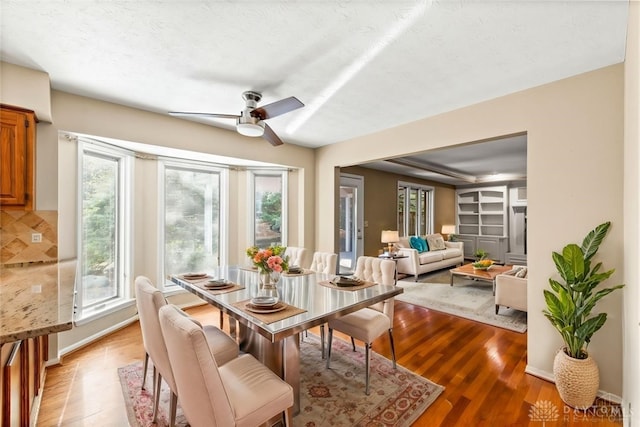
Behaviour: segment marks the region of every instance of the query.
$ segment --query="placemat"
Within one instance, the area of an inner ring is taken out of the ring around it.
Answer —
[[[376,283],[375,282],[371,282],[365,281],[362,285],[354,286],[346,286],[344,287],[338,286],[334,284],[329,281],[322,281],[318,282],[320,285],[334,289],[341,290],[353,291],[362,289],[370,287],[376,285]]]
[[[192,283],[202,289],[207,291],[214,295],[216,295],[235,291],[240,290],[246,288],[242,285],[235,283],[234,282],[232,287],[220,289],[208,288],[204,285],[208,282],[206,281],[199,281],[201,282]]]
[[[303,270],[299,273],[288,273],[290,272],[282,273],[283,278],[284,277],[293,277],[306,275],[310,275],[314,273],[314,271],[313,270],[305,269],[301,269]]]
[[[231,304],[235,307],[238,308],[248,314],[259,319],[264,323],[269,324],[307,311],[307,310],[296,307],[283,302],[282,303],[286,305],[286,308],[280,311],[273,313],[264,314],[260,313],[256,313],[246,310],[246,304],[252,300],[248,299]]]
[[[203,277],[190,279],[185,277],[183,274],[180,274],[175,276],[179,278],[179,279],[194,284],[196,284],[200,282],[206,282],[214,278],[213,276],[209,275],[207,275]]]

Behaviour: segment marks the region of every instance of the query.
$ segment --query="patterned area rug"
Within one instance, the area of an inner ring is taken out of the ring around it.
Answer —
[[[301,396],[300,413],[294,417],[294,426],[307,427],[336,426],[410,426],[442,392],[444,388],[399,366],[394,371],[391,361],[372,351],[370,396],[364,394],[364,350],[361,346],[353,353],[350,343],[334,338],[330,371],[325,368],[325,361],[321,359],[319,341],[315,335],[308,335],[301,344]],[[163,383],[158,421],[155,425],[151,422],[153,398],[150,392],[141,389],[142,375],[142,361],[117,369],[131,425],[144,427],[151,426],[163,427],[168,425],[169,388]],[[176,425],[181,427],[188,424],[179,406]],[[149,391],[152,387],[151,367],[145,386]]]
[[[522,333],[527,330],[527,313],[517,310],[500,306],[499,314],[495,315],[495,305],[492,286],[489,282],[477,281],[457,276],[454,280],[454,286],[450,286],[450,274],[447,270],[420,277],[420,281],[416,282],[411,278],[398,281],[398,286],[404,287],[404,292],[396,297],[397,300],[421,306],[438,311]]]

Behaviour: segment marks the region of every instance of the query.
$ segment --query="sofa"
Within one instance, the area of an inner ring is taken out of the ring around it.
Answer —
[[[497,275],[495,279],[495,313],[498,314],[500,305],[527,312],[527,267],[514,265],[512,269],[504,273]]]
[[[408,258],[401,258],[397,259],[397,271],[399,274],[412,275],[417,282],[419,275],[440,269],[462,265],[464,261],[464,253],[463,242],[455,242],[445,241],[441,234],[430,234],[432,235],[420,236],[427,244],[426,251],[416,245],[412,245],[412,238],[414,241],[417,236],[411,236],[401,237],[399,242],[395,245],[397,249],[397,255],[404,256]]]

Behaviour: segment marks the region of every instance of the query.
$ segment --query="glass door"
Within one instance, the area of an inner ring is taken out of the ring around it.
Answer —
[[[364,180],[362,176],[347,174],[341,174],[340,181],[339,246],[339,264],[338,273],[347,275],[354,273],[356,262],[358,257],[363,255],[363,212],[364,200],[363,196],[364,188]]]

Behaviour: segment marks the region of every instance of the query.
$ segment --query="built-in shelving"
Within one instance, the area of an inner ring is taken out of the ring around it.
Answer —
[[[486,250],[491,258],[499,262],[504,262],[504,255],[507,249],[508,229],[508,192],[506,186],[496,186],[494,187],[483,187],[460,189],[456,191],[456,197],[458,238],[465,243],[465,257],[472,258],[477,248]]]
[[[495,187],[485,187],[457,190],[457,222],[459,234],[467,234],[483,236],[499,236],[503,237],[508,235],[507,224],[508,226],[507,217],[508,195],[507,186],[497,186]]]

